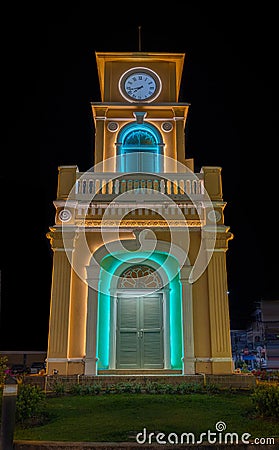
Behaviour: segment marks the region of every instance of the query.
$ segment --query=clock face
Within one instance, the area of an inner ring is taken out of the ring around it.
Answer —
[[[125,99],[129,101],[140,102],[148,102],[152,101],[157,98],[160,93],[161,89],[161,81],[157,74],[151,70],[146,68],[139,67],[128,71],[124,73],[120,79],[119,84],[119,88],[122,95]]]

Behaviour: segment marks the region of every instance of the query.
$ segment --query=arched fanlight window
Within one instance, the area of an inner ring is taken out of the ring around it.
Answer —
[[[156,142],[154,137],[149,131],[141,130],[137,130],[130,132],[126,137],[123,146],[123,147],[127,149],[130,145],[132,149],[134,147],[138,148],[142,148],[143,150],[144,151],[150,148],[156,150],[157,148]]]
[[[156,270],[148,266],[142,265],[135,265],[124,271],[120,278],[118,282],[118,288],[135,289],[160,289],[163,285],[162,281]]]

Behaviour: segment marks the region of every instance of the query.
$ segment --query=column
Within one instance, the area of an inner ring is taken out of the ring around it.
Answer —
[[[71,300],[72,258],[75,244],[76,232],[74,228],[70,227],[62,232],[62,227],[51,228],[47,236],[50,239],[53,252],[53,265],[50,308],[49,327],[48,341],[47,362],[47,373],[51,374],[54,369],[58,370],[60,374],[67,374],[68,365],[69,335]]]
[[[195,374],[195,364],[194,341],[193,311],[192,289],[192,285],[189,281],[189,278],[192,268],[191,266],[182,266],[180,273],[180,279],[182,286],[182,310],[183,332],[183,346],[184,350],[183,355],[183,374]]]
[[[87,269],[88,294],[87,311],[86,336],[86,345],[85,368],[85,375],[97,375],[97,328],[98,304],[98,286],[100,273],[100,269],[99,265],[95,264],[91,264]]]
[[[163,291],[163,304],[164,312],[163,316],[164,320],[164,368],[167,369],[171,369],[170,344],[171,346],[170,337],[170,290],[169,285],[170,284],[166,285]]]
[[[228,246],[228,240],[234,236],[228,231],[230,227],[222,226],[218,226],[217,229],[215,245],[207,268],[208,274],[208,287],[210,324],[211,346],[212,373],[219,374],[232,373],[233,368],[232,359],[230,331],[230,323],[229,312],[227,279],[226,260],[226,253]]]

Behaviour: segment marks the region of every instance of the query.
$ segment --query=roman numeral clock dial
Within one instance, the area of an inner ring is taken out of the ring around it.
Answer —
[[[119,89],[121,94],[124,98],[130,102],[150,102],[157,98],[161,91],[161,81],[158,75],[153,71],[149,69],[142,67],[138,67],[129,70],[122,75],[119,81]]]

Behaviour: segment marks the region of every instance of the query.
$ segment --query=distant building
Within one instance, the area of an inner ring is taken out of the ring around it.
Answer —
[[[264,329],[264,341],[266,349],[267,356],[267,360],[268,368],[273,369],[279,369],[279,300],[276,301],[266,300],[261,302],[261,319]]]
[[[246,330],[231,330],[231,339],[233,359],[236,367],[242,361],[246,363],[249,369],[265,368],[270,369],[279,369],[279,300],[262,300],[255,303],[255,309],[251,316],[251,321]]]

